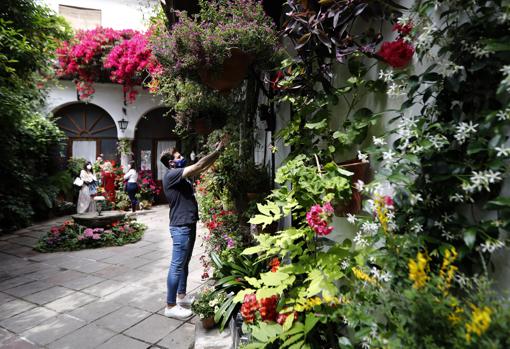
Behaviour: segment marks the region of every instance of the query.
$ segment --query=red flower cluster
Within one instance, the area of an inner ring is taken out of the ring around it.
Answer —
[[[276,272],[278,269],[280,265],[280,260],[276,257],[270,261],[269,265],[271,268],[271,272]]]
[[[270,296],[272,297],[262,299],[260,302],[260,307],[259,311],[262,319],[264,321],[276,321],[278,313],[276,311],[277,304],[279,299],[276,295]]]
[[[154,181],[153,176],[151,170],[143,170],[139,172],[139,178],[138,183],[142,200],[154,201],[155,197],[159,195],[161,191],[160,185]]]
[[[317,204],[311,207],[310,211],[306,213],[306,218],[309,225],[318,235],[328,235],[333,231],[333,227],[329,226],[328,222],[333,214],[334,210],[331,204],[328,202],[322,206]]]
[[[244,296],[244,298],[243,303],[240,310],[241,314],[243,317],[245,322],[249,323],[253,323],[253,322],[255,318],[255,312],[257,311],[258,307],[258,302],[256,298],[255,294],[248,294]]]
[[[254,322],[257,310],[258,310],[263,321],[276,321],[278,316],[276,309],[279,298],[276,295],[257,301],[255,294],[247,294],[244,298],[242,306],[240,312],[244,319],[248,323],[252,323]]]
[[[395,68],[402,68],[408,65],[411,60],[414,53],[414,47],[402,39],[398,39],[398,40],[390,42],[384,42],[379,50],[378,55],[384,59],[388,64]]]

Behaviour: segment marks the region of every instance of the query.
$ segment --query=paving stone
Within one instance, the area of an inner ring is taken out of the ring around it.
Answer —
[[[145,291],[145,287],[144,290],[139,292],[138,296],[132,299],[129,303],[129,305],[151,312],[156,312],[160,310],[166,306],[166,291],[162,291],[154,290]]]
[[[88,304],[69,312],[69,315],[74,316],[78,318],[86,321],[91,322],[108,314],[122,307],[122,305],[111,301],[99,300]]]
[[[35,307],[35,305],[31,303],[21,300],[16,299],[9,302],[0,305],[0,320],[3,320],[15,315],[23,312],[27,310]]]
[[[125,284],[114,280],[107,280],[97,284],[84,289],[81,291],[98,297],[103,297],[111,293],[124,287],[125,287]]]
[[[53,301],[68,295],[76,291],[69,289],[60,286],[56,286],[45,290],[31,294],[22,298],[26,300],[38,304],[42,305]]]
[[[156,343],[172,331],[178,327],[182,324],[182,322],[174,319],[168,318],[164,316],[158,314],[154,314],[149,317],[138,324],[125,331],[126,335],[151,343]]]
[[[126,282],[135,282],[147,275],[147,273],[142,271],[136,270],[132,270],[125,273],[112,277],[113,280],[121,281]]]
[[[195,335],[195,326],[186,322],[185,324],[181,326],[166,336],[160,341],[156,344],[159,346],[164,348],[173,349],[188,349],[193,347]]]
[[[24,297],[31,294],[47,289],[53,286],[54,285],[43,281],[33,281],[33,282],[25,284],[12,288],[5,290],[4,291],[4,292],[17,297]]]
[[[103,269],[109,266],[109,264],[101,262],[90,260],[85,260],[85,261],[72,268],[73,269],[82,272],[82,273],[91,274]]]
[[[60,284],[65,287],[76,290],[81,290],[99,283],[103,281],[105,281],[105,279],[97,276],[90,275],[86,275],[79,278],[78,279],[63,281]]]
[[[20,333],[26,330],[35,326],[44,321],[54,317],[58,314],[54,311],[41,307],[36,307],[38,308],[33,308],[15,316],[9,318],[0,322],[0,326],[1,326],[11,331],[16,333]]]
[[[148,348],[148,344],[128,337],[121,334],[112,338],[98,347],[98,349],[114,349],[118,348],[127,349],[144,349]]]
[[[56,311],[61,312],[66,312],[71,311],[84,305],[92,302],[97,299],[97,298],[87,294],[77,291],[67,296],[54,301],[47,304],[45,306]]]
[[[131,327],[137,323],[150,316],[152,313],[138,309],[128,306],[123,306],[123,307],[95,321],[94,323],[112,330],[117,332],[121,332]]]
[[[11,340],[16,337],[15,335],[8,331],[2,328],[0,328],[0,348],[3,348],[3,345]]]
[[[127,304],[131,302],[138,297],[140,293],[147,292],[147,289],[141,287],[136,285],[125,285],[125,286],[107,295],[103,299],[107,300],[111,300],[123,304]]]
[[[65,282],[74,280],[87,276],[82,273],[72,270],[59,270],[59,271],[44,279],[44,281],[49,282],[60,285]]]
[[[40,348],[40,347],[34,344],[23,338],[15,337],[14,337],[4,343],[1,347],[3,349],[36,349]]]
[[[120,266],[113,266],[112,264],[112,266],[102,269],[94,273],[95,276],[97,276],[105,278],[111,278],[116,276],[130,271],[130,269],[126,267]]]
[[[15,299],[15,298],[5,293],[1,292],[0,293],[0,304],[2,304],[6,303]]]
[[[44,280],[55,276],[58,275],[64,271],[61,268],[53,266],[47,266],[47,267],[42,270],[41,270],[27,274],[26,276],[31,278],[35,280],[43,281]]]
[[[108,340],[115,335],[115,333],[105,329],[99,327],[94,324],[90,324],[67,335],[52,343],[48,347],[51,349],[90,349],[95,348]]]
[[[63,314],[36,326],[27,331],[21,333],[21,336],[30,340],[31,341],[41,345],[46,345],[84,326],[86,323],[79,319]]]
[[[34,247],[37,244],[38,240],[37,238],[26,236],[19,236],[11,240],[17,244],[26,246],[30,247]]]
[[[4,290],[19,286],[20,285],[26,284],[35,280],[25,276],[20,276],[18,277],[12,278],[4,281],[0,283],[0,290]]]

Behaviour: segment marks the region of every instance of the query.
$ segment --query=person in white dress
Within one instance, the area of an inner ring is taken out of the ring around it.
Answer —
[[[80,177],[83,182],[83,184],[80,190],[78,200],[77,207],[77,211],[79,214],[87,212],[95,212],[96,210],[95,204],[92,197],[97,191],[97,179],[93,171],[91,162],[87,162],[84,166],[80,173]]]
[[[138,190],[138,174],[136,170],[136,166],[134,161],[130,161],[128,165],[128,171],[124,176],[124,180],[127,181],[126,190],[130,199],[131,203],[132,212],[136,211],[138,205],[138,201],[136,198],[136,194]]]

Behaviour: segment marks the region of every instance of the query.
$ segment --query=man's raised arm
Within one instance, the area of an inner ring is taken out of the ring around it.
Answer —
[[[215,150],[211,153],[207,155],[202,158],[196,163],[192,165],[185,167],[183,171],[182,177],[190,177],[197,176],[211,166],[219,156],[224,146],[223,141],[220,141],[217,146]]]

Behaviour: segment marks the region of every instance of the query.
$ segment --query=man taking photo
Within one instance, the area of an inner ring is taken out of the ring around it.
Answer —
[[[226,140],[222,139],[216,146],[215,150],[192,165],[184,167],[179,167],[182,162],[176,161],[177,149],[163,151],[159,159],[168,169],[163,179],[163,188],[170,207],[170,232],[173,242],[172,258],[167,279],[167,305],[164,312],[165,316],[182,320],[189,318],[192,314],[191,310],[184,307],[191,305],[192,299],[186,295],[186,288],[189,262],[191,258],[196,237],[196,226],[198,219],[198,205],[195,197],[191,178],[197,176],[209,168],[219,156],[225,145]]]

